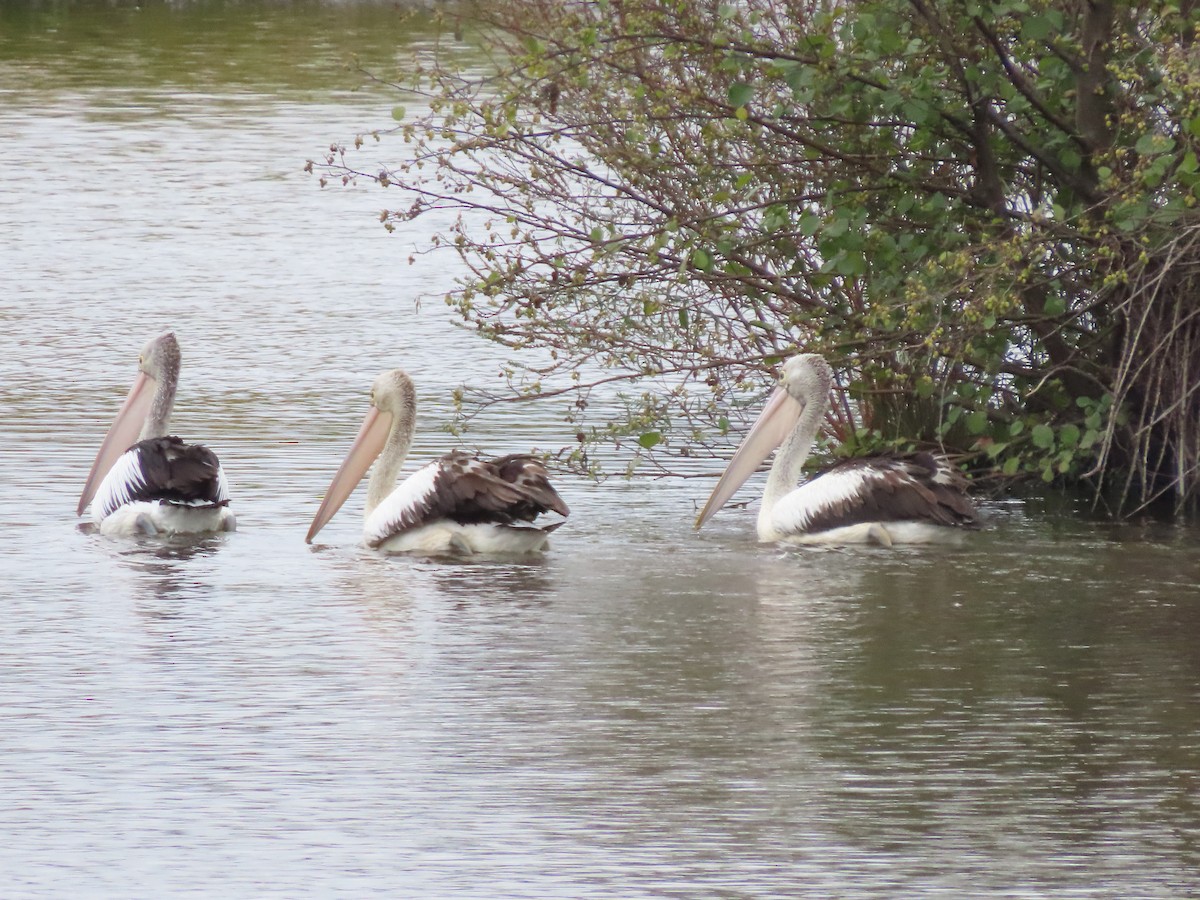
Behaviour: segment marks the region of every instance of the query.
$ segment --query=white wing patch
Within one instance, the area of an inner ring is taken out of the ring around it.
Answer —
[[[830,471],[801,485],[778,502],[771,517],[773,526],[783,534],[795,534],[809,531],[814,521],[827,516],[834,510],[860,508],[872,490],[884,481],[886,474],[863,468],[844,471]]]
[[[121,507],[131,502],[136,493],[146,486],[139,453],[131,448],[119,457],[101,483],[92,504],[93,518],[98,523]]]
[[[231,494],[228,481],[222,465],[218,464],[217,481],[217,503],[228,503],[231,498]]]
[[[403,530],[425,524],[436,495],[436,479],[441,470],[440,460],[423,466],[399,484],[364,521],[364,542],[372,546]]]
[[[935,471],[931,480],[937,484],[952,487],[958,485],[960,481],[960,477],[957,473],[944,458],[938,457],[934,457],[935,465]]]

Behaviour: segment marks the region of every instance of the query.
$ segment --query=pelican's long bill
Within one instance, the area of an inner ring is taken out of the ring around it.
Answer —
[[[790,394],[783,386],[776,389],[729,463],[695,522],[694,528],[698,529],[724,505],[761,464],[794,430],[804,409],[804,405]]]
[[[111,427],[104,438],[90,471],[81,495],[77,509],[77,515],[81,515],[93,498],[99,486],[118,458],[136,442],[148,416],[157,386],[156,381],[144,372],[139,372]]]
[[[392,423],[391,413],[381,412],[377,407],[371,406],[347,455],[332,479],[305,539],[310,544],[316,535],[333,517],[356,487],[386,444]]]

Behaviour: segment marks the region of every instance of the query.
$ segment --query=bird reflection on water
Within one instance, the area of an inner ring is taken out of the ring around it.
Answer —
[[[183,607],[163,605],[163,601],[195,603],[213,594],[213,586],[197,576],[192,564],[199,560],[215,557],[225,542],[225,535],[179,536],[169,537],[147,537],[124,540],[117,544],[107,541],[103,543],[114,546],[113,558],[124,568],[134,574],[139,598],[153,603],[148,606],[139,606],[139,614],[158,618],[176,618],[185,614]]]

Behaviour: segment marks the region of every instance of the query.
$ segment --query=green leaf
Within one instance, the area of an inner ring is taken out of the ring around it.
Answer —
[[[863,275],[866,271],[866,259],[861,253],[843,252],[838,253],[832,263],[832,269],[838,274],[851,277]]]
[[[799,63],[792,63],[784,71],[784,80],[792,91],[795,98],[799,100],[807,97],[813,80],[813,70]]]
[[[974,435],[978,435],[983,433],[987,427],[988,421],[987,413],[981,409],[968,414],[965,418],[966,426],[969,434]]]
[[[1080,442],[1081,430],[1074,424],[1066,424],[1059,431],[1059,442],[1062,447],[1074,447]]]
[[[1016,474],[1020,466],[1020,458],[1015,456],[1006,460],[1002,468],[1002,473],[1006,476],[1012,476]]]
[[[406,109],[402,106],[394,106],[391,111],[392,118],[397,121],[402,121],[406,114]]]
[[[1052,295],[1046,299],[1044,307],[1044,314],[1052,316],[1058,316],[1065,312],[1066,308],[1066,304],[1064,298],[1059,295]]]
[[[638,444],[645,449],[651,449],[662,442],[662,436],[660,432],[654,431],[642,433],[638,438]]]
[[[850,218],[843,209],[835,209],[829,220],[825,222],[822,235],[826,238],[832,238],[839,237],[847,232],[850,225]]]
[[[692,252],[692,263],[695,268],[706,272],[711,271],[713,264],[712,256],[705,249],[697,248]]]
[[[728,98],[730,105],[736,108],[744,107],[750,100],[754,93],[753,88],[750,84],[743,82],[736,82],[728,89]]]
[[[1135,145],[1135,151],[1142,156],[1146,156],[1166,152],[1174,148],[1175,141],[1167,136],[1156,132],[1147,132],[1140,137]]]
[[[1167,171],[1170,167],[1172,163],[1172,157],[1163,155],[1156,158],[1146,171],[1143,173],[1142,180],[1147,186],[1154,187],[1160,184]]]
[[[1022,36],[1028,40],[1037,41],[1043,41],[1050,37],[1055,31],[1053,23],[1049,17],[1043,15],[1027,18],[1022,24]]]
[[[786,226],[790,219],[788,207],[783,204],[773,204],[764,211],[763,218],[763,228],[767,231],[776,231]],[[801,228],[803,231],[805,221],[802,215],[801,222]],[[817,218],[808,213],[810,219]],[[820,220],[817,220],[817,227],[820,227]]]
[[[1031,432],[1031,439],[1033,444],[1040,449],[1048,449],[1053,446],[1054,440],[1054,431],[1050,426],[1043,424],[1039,424],[1034,426]]]
[[[822,228],[823,222],[821,218],[808,210],[804,210],[801,214],[798,224],[798,230],[803,234],[807,236],[815,235]]]

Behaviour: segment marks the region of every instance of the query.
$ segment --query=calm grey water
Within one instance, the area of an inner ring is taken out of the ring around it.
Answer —
[[[446,448],[451,388],[496,377],[500,356],[447,323],[437,297],[455,273],[449,259],[402,263],[420,234],[385,235],[376,214],[396,198],[366,187],[322,191],[299,169],[333,140],[388,123],[394,96],[356,86],[339,64],[351,48],[384,66],[432,37],[407,31],[387,7],[0,7],[0,124],[9,147],[0,190],[0,889],[3,897],[370,896],[477,897],[1180,897],[1200,894],[1200,540],[1184,526],[1100,524],[1036,505],[991,505],[992,529],[958,550],[783,551],[753,543],[753,509],[726,511],[699,537],[689,524],[710,483],[560,482],[574,513],[544,561],[445,563],[376,556],[358,549],[359,494],[309,548],[302,534],[365,409],[365,391],[380,369],[403,364],[420,380],[420,457]],[[187,543],[113,541],[79,531],[73,510],[94,451],[132,378],[141,343],[167,326],[176,329],[186,355],[174,429],[217,449],[234,484],[239,533]],[[488,412],[468,436],[497,452],[565,442],[552,411],[526,407]],[[388,140],[372,151],[383,161],[404,148]]]

